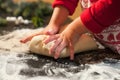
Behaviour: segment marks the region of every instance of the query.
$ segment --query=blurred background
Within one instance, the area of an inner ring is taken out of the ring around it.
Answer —
[[[72,19],[74,19],[80,15],[81,11],[80,3],[79,2],[75,12],[72,16],[69,17]],[[44,1],[52,4],[54,0],[42,0]]]
[[[80,4],[78,4],[78,8],[77,6],[75,13],[71,16],[69,17],[72,19],[74,19],[80,15],[81,11]],[[36,2],[40,0],[14,0],[12,1],[17,2],[24,1],[31,2]],[[54,0],[41,0],[42,1],[52,4]]]
[[[52,4],[54,0],[0,0],[0,26],[3,26],[7,24],[7,22],[5,18],[8,17],[17,17],[15,18],[19,17],[19,19],[24,19],[22,18],[26,19],[31,20],[35,27],[39,27],[47,25],[51,17],[53,9],[52,6]],[[75,13],[67,19],[68,20],[64,23],[68,23],[70,22],[74,19],[79,16],[81,11],[80,4],[78,4],[78,8],[77,6]],[[17,22],[18,24],[18,21]]]

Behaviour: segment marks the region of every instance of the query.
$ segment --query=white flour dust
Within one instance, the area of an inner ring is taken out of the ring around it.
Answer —
[[[27,29],[24,29],[20,30],[16,30],[7,34],[0,36],[0,80],[120,80],[120,62],[119,60],[111,59],[105,59],[107,60],[103,62],[98,64],[86,64],[82,70],[81,67],[82,66],[84,65],[76,66],[69,66],[69,69],[73,70],[77,70],[77,72],[68,71],[68,69],[66,68],[62,68],[58,67],[54,68],[53,69],[54,65],[51,67],[51,65],[50,61],[46,63],[39,64],[41,60],[39,61],[38,57],[37,57],[33,55],[28,55],[27,57],[25,53],[28,53],[28,44],[22,44],[18,41],[22,38],[27,35],[34,32],[36,30]],[[30,60],[36,63],[41,66],[30,66],[34,63],[28,64],[28,63]],[[44,73],[42,75],[42,69]],[[46,75],[43,75],[44,74]]]
[[[28,44],[24,44],[20,43],[20,39],[24,38],[24,37],[29,35],[39,30],[42,30],[42,28],[40,29],[33,30],[29,29],[26,29],[16,30],[12,32],[11,32],[8,34],[0,36],[0,50],[1,54],[3,50],[3,52],[15,52],[20,53],[24,52],[24,54],[27,50],[28,52]]]
[[[34,56],[25,57],[21,57],[23,58],[17,57],[18,56],[14,54],[16,53],[12,54],[4,54],[0,55],[0,80],[120,80],[120,62],[114,63],[113,64],[107,63],[103,63],[91,65],[86,65],[84,70],[80,70],[80,72],[75,73],[67,71],[65,70],[67,69],[61,68],[55,68],[51,71],[55,73],[54,74],[50,74],[50,71],[48,70],[49,71],[49,75],[45,76],[36,75],[35,77],[35,75],[31,77],[30,76],[22,75],[20,74],[21,70],[24,70],[32,68],[25,63],[25,59],[32,59],[36,60],[38,59]],[[39,68],[33,68],[33,71],[38,71],[41,69]],[[48,67],[50,67],[49,64],[47,62],[47,64],[43,66],[42,68],[45,68],[46,66],[48,64],[47,68]],[[60,76],[60,74],[64,75],[65,76]],[[74,69],[77,68],[76,66]],[[73,69],[73,67],[70,68]]]

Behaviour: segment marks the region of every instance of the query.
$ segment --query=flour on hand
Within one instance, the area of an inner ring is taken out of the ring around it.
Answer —
[[[30,51],[35,53],[47,56],[53,57],[53,55],[50,55],[49,52],[50,47],[54,44],[54,41],[47,43],[49,44],[44,44],[42,41],[48,37],[48,35],[41,35],[37,36],[33,37],[33,38],[30,42],[29,47]],[[77,53],[90,50],[98,49],[98,47],[95,40],[90,36],[86,34],[83,34],[80,38],[78,42],[76,43],[74,47],[75,53]],[[61,52],[60,57],[60,58],[67,57],[70,55],[69,52],[69,51],[67,47]]]

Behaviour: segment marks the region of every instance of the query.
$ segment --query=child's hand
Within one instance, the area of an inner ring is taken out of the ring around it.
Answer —
[[[50,49],[49,54],[53,54],[55,59],[59,58],[60,53],[61,53],[64,48],[68,47],[70,55],[70,59],[73,60],[74,58],[74,47],[73,47],[76,42],[78,41],[79,37],[79,35],[74,31],[70,29],[69,28],[68,26],[61,34],[52,35],[45,40],[44,41],[45,44],[49,43],[49,42],[54,40],[55,42],[53,43],[55,43]]]
[[[44,34],[51,35],[55,34],[59,31],[59,27],[54,25],[49,25],[42,31],[37,33],[31,34],[28,36],[20,40],[20,42],[25,43],[29,41],[35,36]]]
[[[65,7],[61,6],[56,6],[54,9],[51,19],[48,26],[42,31],[37,33],[31,34],[31,35],[20,40],[20,42],[25,43],[29,41],[35,36],[43,34],[51,35],[56,34],[59,30],[60,27],[64,22],[67,18],[69,14],[69,12]]]
[[[81,35],[87,32],[89,32],[85,27],[81,21],[80,18],[76,18],[78,19],[75,19],[72,23],[68,25],[66,29],[64,29],[64,31],[62,33],[54,35],[51,35],[50,37],[43,41],[45,44],[46,44],[52,41],[56,41],[53,43],[55,43],[50,49],[49,54],[53,54],[55,59],[59,58],[59,56],[62,51],[65,47],[68,47],[70,55],[70,59],[73,60],[74,58],[74,46],[75,44],[79,39]]]

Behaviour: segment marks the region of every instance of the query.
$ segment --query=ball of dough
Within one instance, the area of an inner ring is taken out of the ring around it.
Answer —
[[[54,41],[50,42],[49,43],[45,45],[42,41],[48,37],[48,35],[41,35],[33,37],[31,41],[30,42],[29,47],[30,51],[38,54],[48,56],[53,57],[53,55],[50,55],[49,52],[50,47],[54,44]],[[79,41],[75,44],[74,48],[75,52],[75,54],[81,52],[91,50],[98,49],[96,42],[92,37],[86,34],[83,34],[79,39]],[[68,48],[67,47],[61,52],[60,57],[61,58],[62,58],[70,56]]]

